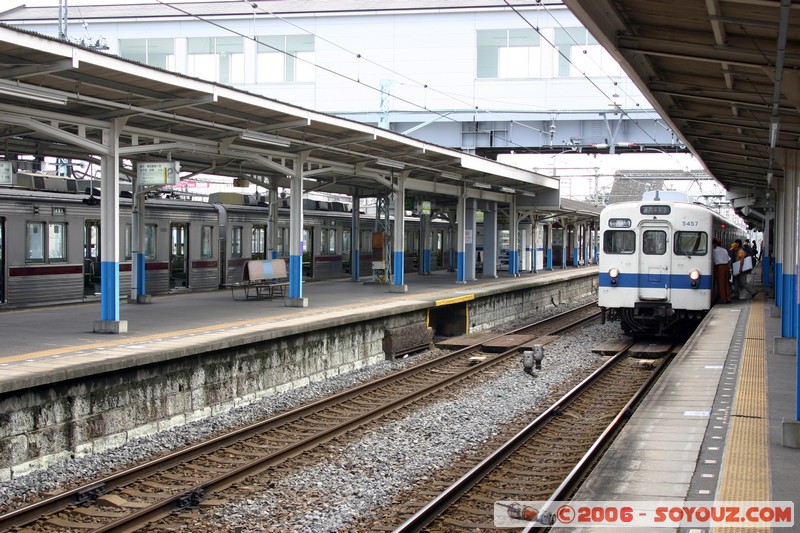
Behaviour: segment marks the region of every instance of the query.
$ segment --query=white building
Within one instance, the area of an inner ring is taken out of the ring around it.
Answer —
[[[156,67],[227,84],[278,100],[380,126],[430,142],[494,158],[499,153],[555,153],[578,146],[583,151],[613,152],[619,142],[665,150],[680,149],[674,136],[619,67],[560,1],[446,0],[291,0],[98,5],[61,7],[53,0],[53,7],[15,7],[0,13],[0,22],[31,31],[66,38]]]

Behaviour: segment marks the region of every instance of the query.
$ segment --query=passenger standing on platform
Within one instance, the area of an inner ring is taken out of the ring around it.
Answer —
[[[728,252],[731,264],[737,260],[737,254],[740,248],[741,242],[742,240],[738,239],[731,244]],[[738,289],[737,278],[739,276],[732,276],[732,298],[738,299],[739,295]]]
[[[752,269],[745,271],[740,271],[739,275],[734,277],[734,284],[738,293],[739,299],[751,299],[754,298],[756,293],[752,285],[748,279],[748,274]],[[737,246],[736,251],[736,261],[743,263],[744,259],[751,255],[741,247]],[[747,293],[747,297],[745,298],[745,293]]]
[[[713,253],[713,258],[715,266],[715,273],[719,294],[719,301],[722,303],[731,303],[730,276],[730,258],[727,250],[722,246],[722,242],[715,237],[712,242],[714,246]]]

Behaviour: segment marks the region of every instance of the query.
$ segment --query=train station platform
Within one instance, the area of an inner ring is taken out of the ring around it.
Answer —
[[[244,300],[241,292],[233,293],[229,290],[178,293],[153,298],[150,304],[121,303],[121,318],[128,321],[128,332],[116,335],[91,332],[93,323],[100,318],[100,306],[98,302],[0,312],[0,393],[95,372],[103,372],[149,360],[174,352],[176,348],[218,349],[235,339],[257,332],[264,336],[284,336],[297,331],[300,324],[315,329],[439,305],[457,300],[469,300],[493,294],[544,286],[552,283],[596,276],[596,266],[522,273],[518,278],[501,274],[496,278],[481,278],[461,284],[456,283],[454,273],[441,271],[428,275],[408,275],[408,293],[391,293],[387,284],[345,280],[305,283],[303,296],[309,300],[308,308],[286,307],[282,298]]]
[[[773,317],[770,302],[764,299],[763,291],[753,299],[715,306],[692,337],[684,346],[573,498],[573,502],[601,502],[619,507],[627,502],[664,502],[675,518],[682,514],[669,506],[692,502],[790,502],[797,500],[800,469],[800,449],[784,447],[782,431],[783,421],[795,421],[796,357],[775,353],[773,339],[781,335],[780,318]],[[723,522],[711,527],[686,522],[674,530],[694,532],[720,530],[731,525]],[[657,517],[650,508],[637,531],[666,531],[651,521]],[[725,531],[743,531],[744,523],[735,523],[735,527]],[[800,525],[795,517],[794,526],[786,530],[799,531]],[[571,527],[563,530],[586,531],[585,527]],[[765,531],[769,529],[752,527],[747,531]]]

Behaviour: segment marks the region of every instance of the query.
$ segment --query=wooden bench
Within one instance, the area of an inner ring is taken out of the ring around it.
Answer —
[[[232,297],[236,300],[236,290],[241,289],[245,296],[245,300],[252,299],[271,299],[276,295],[285,296],[285,289],[289,284],[285,259],[274,259],[272,260],[249,260],[245,262],[243,270],[242,281],[226,284],[225,287],[231,289]]]

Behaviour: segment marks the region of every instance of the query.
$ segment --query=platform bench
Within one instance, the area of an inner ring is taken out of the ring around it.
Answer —
[[[236,298],[236,291],[241,289],[244,294],[245,300],[254,299],[272,299],[275,295],[285,296],[285,289],[289,284],[285,259],[274,259],[272,260],[249,260],[245,262],[243,270],[242,281],[226,284],[225,288],[230,288],[234,301]]]

